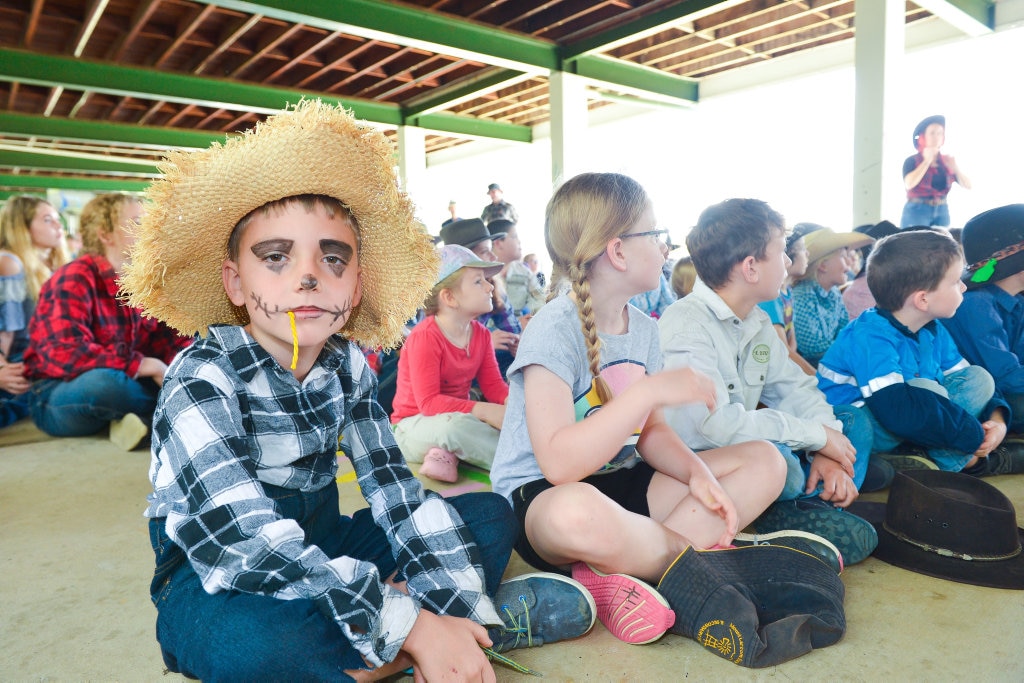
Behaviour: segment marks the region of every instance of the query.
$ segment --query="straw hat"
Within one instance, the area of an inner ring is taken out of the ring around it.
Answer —
[[[228,239],[236,223],[251,211],[271,201],[302,194],[333,196],[347,206],[358,223],[362,297],[341,332],[348,338],[367,347],[395,348],[401,341],[403,328],[429,293],[438,271],[438,258],[429,236],[414,217],[412,201],[399,189],[393,168],[393,146],[383,134],[362,124],[342,108],[307,99],[289,110],[271,117],[243,135],[198,152],[171,152],[160,166],[164,178],[153,183],[145,194],[150,203],[138,231],[129,266],[120,283],[129,303],[185,334],[206,334],[209,324],[248,324],[246,309],[230,304],[220,277]]]
[[[864,246],[875,241],[872,237],[859,233],[838,233],[828,228],[822,227],[804,234],[804,243],[808,253],[808,263],[813,264],[837,250],[844,247],[857,248]],[[808,267],[808,272],[813,272],[813,268]]]

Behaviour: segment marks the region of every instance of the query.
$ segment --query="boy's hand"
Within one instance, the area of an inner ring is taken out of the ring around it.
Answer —
[[[717,401],[714,383],[707,375],[688,367],[682,367],[663,371],[649,376],[648,381],[652,385],[658,405],[671,406],[688,403],[703,403],[710,412],[714,411]]]
[[[829,427],[825,426],[827,440],[825,446],[816,452],[837,463],[848,476],[852,478],[854,474],[853,464],[857,457],[856,450],[850,441],[843,433]]]
[[[981,424],[985,435],[982,443],[976,451],[974,455],[981,457],[987,457],[991,451],[1001,444],[1006,435],[1007,428],[1005,422],[998,420],[989,420]]]
[[[496,680],[494,671],[481,646],[488,646],[492,644],[485,628],[469,619],[446,616],[439,616],[425,610],[421,610],[401,649],[409,653],[415,662],[415,680],[420,681],[481,681],[492,682]]]
[[[819,497],[839,507],[846,507],[858,497],[859,493],[851,477],[837,462],[820,454],[812,460],[808,477],[805,493],[810,494],[814,492],[820,482],[824,487]]]

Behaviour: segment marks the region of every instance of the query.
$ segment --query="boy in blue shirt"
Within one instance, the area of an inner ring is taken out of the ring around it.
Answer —
[[[944,231],[904,231],[877,242],[868,261],[868,285],[877,303],[845,328],[818,365],[819,386],[832,404],[860,404],[874,425],[874,452],[889,452],[905,440],[925,448],[930,459],[938,469],[963,472],[977,476],[1024,471],[1020,448],[1002,445],[1010,410],[996,390],[991,375],[982,367],[970,364],[963,358],[946,329],[935,320],[952,317],[962,300],[964,259],[959,245]]]
[[[964,227],[961,239],[968,267],[964,300],[952,318],[942,321],[967,360],[986,369],[993,377],[997,388],[1011,407],[1014,416],[1009,428],[1011,432],[1024,432],[1024,298],[1018,295],[1024,292],[1024,204],[1014,204],[989,210],[971,219]]]
[[[455,670],[467,678],[494,679],[481,645],[501,651],[584,634],[594,622],[593,601],[579,583],[551,575],[528,575],[499,585],[517,531],[508,502],[491,492],[444,498],[424,490],[406,466],[376,395],[376,380],[358,346],[392,348],[437,276],[438,258],[394,176],[391,143],[338,108],[307,100],[237,139],[194,153],[172,152],[148,194],[152,205],[140,229],[123,285],[134,304],[184,333],[206,335],[175,359],[165,377],[154,417],[147,517],[157,565],[150,592],[158,611],[157,635],[167,669],[204,680],[337,680],[352,676],[385,676],[414,665],[418,678],[439,679]],[[345,516],[339,513],[337,453],[349,457],[368,507]]]

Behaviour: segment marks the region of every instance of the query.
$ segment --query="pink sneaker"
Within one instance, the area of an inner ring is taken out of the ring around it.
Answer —
[[[457,481],[458,477],[458,459],[455,454],[439,447],[433,447],[427,451],[422,464],[419,469],[419,474],[438,481],[450,483]]]
[[[654,588],[640,580],[623,574],[603,574],[583,562],[576,562],[572,568],[572,577],[586,587],[594,597],[598,618],[612,634],[624,642],[631,644],[646,644],[658,639],[674,624],[675,615],[668,603]]]

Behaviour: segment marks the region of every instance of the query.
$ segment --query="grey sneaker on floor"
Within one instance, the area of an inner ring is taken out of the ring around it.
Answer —
[[[896,471],[919,470],[939,470],[937,464],[928,457],[922,449],[919,453],[916,449],[914,451],[884,452],[873,453],[870,457],[880,459],[890,464]]]
[[[869,522],[859,517],[818,498],[774,502],[751,526],[761,535],[787,530],[806,531],[828,540],[838,549],[846,566],[861,562],[873,552],[878,543],[877,532]]]
[[[987,469],[981,476],[1024,473],[1024,443],[1014,442],[1008,443],[1004,440],[1003,444],[992,450],[987,458]]]
[[[752,533],[738,533],[733,541],[733,545],[740,547],[755,545],[769,545],[785,547],[809,554],[826,563],[839,575],[843,569],[843,558],[838,548],[825,538],[816,534],[804,531],[792,529],[788,529],[775,532],[762,534]]]
[[[492,649],[499,652],[526,647],[537,647],[545,644],[578,637],[588,633],[595,623],[597,610],[593,598],[583,585],[568,577],[553,573],[533,573],[515,577],[501,584],[494,598],[494,603],[505,624],[504,628],[490,628],[489,634],[493,642]]]

